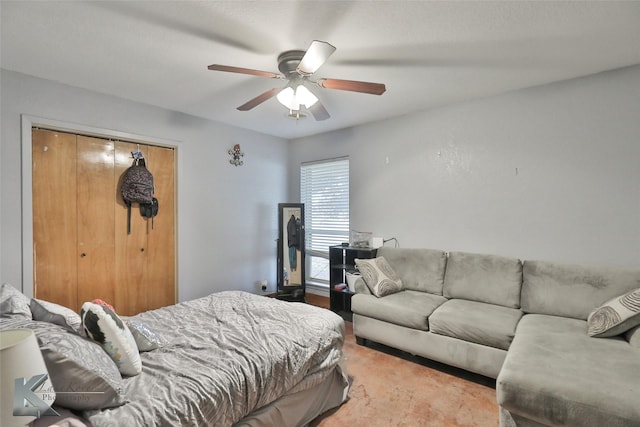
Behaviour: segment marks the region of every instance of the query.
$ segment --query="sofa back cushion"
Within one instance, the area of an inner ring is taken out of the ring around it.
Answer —
[[[404,289],[426,292],[437,295],[443,295],[443,284],[445,268],[447,260],[446,252],[440,250],[426,249],[398,248],[380,247],[377,252],[377,256],[383,256],[387,261],[402,281]]]
[[[619,296],[633,289],[640,287],[640,269],[626,269],[615,267],[584,266],[541,261],[524,261],[523,272],[522,308],[525,313],[545,314],[586,320],[590,312],[612,298]]]
[[[522,264],[519,259],[493,255],[479,254],[460,252],[450,252],[447,264],[444,283],[444,296],[448,298],[459,298],[468,300],[488,303],[513,308],[519,308],[522,279]]]

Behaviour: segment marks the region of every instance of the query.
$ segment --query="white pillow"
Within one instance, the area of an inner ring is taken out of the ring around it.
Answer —
[[[638,288],[606,302],[606,303],[592,311],[589,315],[587,321],[588,328],[587,332],[589,336],[596,337],[610,337],[621,334],[630,329],[640,324],[640,288]]]
[[[401,291],[404,287],[402,282],[388,263],[384,257],[378,257],[373,259],[355,259],[355,262],[367,286],[376,297],[381,297]]]
[[[81,315],[83,328],[88,337],[99,343],[116,364],[121,374],[131,376],[137,375],[142,371],[142,366],[135,340],[127,326],[117,315],[114,311],[105,306],[86,301],[81,308]]]

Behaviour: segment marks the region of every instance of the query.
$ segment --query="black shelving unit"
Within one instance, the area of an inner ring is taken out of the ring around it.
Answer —
[[[330,277],[330,309],[340,315],[346,320],[352,321],[351,302],[351,298],[354,293],[353,289],[346,288],[342,290],[336,289],[335,286],[341,284],[346,284],[346,273],[351,273],[356,272],[355,259],[370,259],[376,257],[377,249],[351,247],[349,246],[338,245],[329,247]]]

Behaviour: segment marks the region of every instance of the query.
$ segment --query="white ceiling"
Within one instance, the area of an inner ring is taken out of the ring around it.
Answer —
[[[1,1],[1,65],[3,68],[286,138],[294,138],[346,127],[521,88],[567,79],[640,63],[640,1],[584,1],[236,1]],[[214,63],[277,72],[277,57],[283,50],[306,49],[313,39],[327,41],[338,48],[314,76],[385,83],[388,90],[381,96],[312,88],[332,117],[317,123],[311,116],[297,122],[286,117],[287,111],[274,98],[245,113],[235,108],[270,88],[281,86],[282,81],[252,76],[207,70],[207,66]]]

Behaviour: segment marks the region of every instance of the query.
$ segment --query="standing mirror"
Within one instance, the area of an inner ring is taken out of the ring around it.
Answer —
[[[278,242],[278,271],[277,294],[277,298],[291,301],[305,301],[305,251],[304,236],[305,232],[304,219],[304,204],[298,203],[280,203],[278,206],[278,223],[279,227]]]

